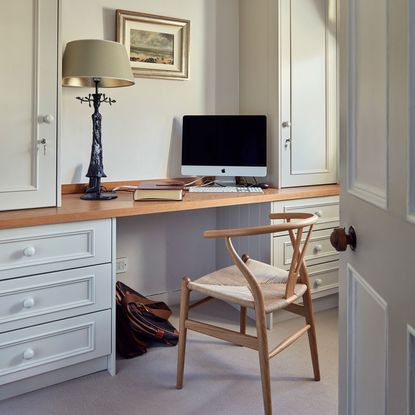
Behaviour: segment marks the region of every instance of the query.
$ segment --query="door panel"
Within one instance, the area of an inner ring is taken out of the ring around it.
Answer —
[[[409,404],[408,413],[410,415],[415,415],[415,329],[408,325],[408,366],[407,370],[408,376],[408,388],[407,392],[408,396],[408,406]]]
[[[9,58],[2,60],[1,78],[5,81],[7,98],[1,102],[3,116],[1,120],[2,140],[2,147],[7,144],[7,151],[0,152],[0,164],[5,171],[11,174],[0,174],[0,191],[17,190],[33,190],[36,186],[36,177],[33,173],[36,169],[37,157],[34,157],[33,147],[35,144],[34,140],[37,135],[37,126],[34,120],[37,110],[36,92],[32,86],[37,74],[36,65],[37,55],[33,53],[37,48],[37,41],[38,19],[32,17],[37,15],[36,2],[25,2],[25,9],[22,13],[22,2],[2,2],[0,15],[2,15],[0,43],[0,49],[3,55]],[[19,16],[19,24],[14,20],[9,16]],[[10,39],[14,40],[10,44]]]
[[[351,11],[350,26],[350,54],[354,57],[350,64],[350,87],[351,99],[349,139],[350,144],[349,165],[349,188],[355,195],[380,207],[386,207],[387,179],[387,120],[388,112],[387,97],[388,93],[387,64],[387,30],[386,19],[387,7],[386,0],[368,0],[354,2],[354,11]]]
[[[0,49],[3,59],[0,71],[3,98],[0,103],[0,110],[3,115],[0,120],[0,129],[2,133],[2,150],[0,154],[0,210],[56,205],[56,160],[58,67],[57,63],[58,49],[58,0],[17,0],[12,2],[0,2]],[[43,118],[48,115],[48,119]]]
[[[340,5],[340,140],[341,182],[340,212],[342,226],[354,225],[357,235],[357,246],[354,252],[349,250],[340,255],[340,318],[339,415],[384,415],[411,414],[410,402],[413,395],[413,376],[409,375],[413,366],[413,347],[408,339],[408,326],[415,326],[415,281],[413,269],[415,226],[408,219],[407,208],[409,204],[408,185],[411,181],[407,161],[407,151],[413,131],[409,130],[410,103],[409,90],[415,87],[409,83],[408,12],[409,0],[341,0]]]
[[[348,414],[354,415],[363,414],[384,414],[386,407],[387,352],[387,327],[388,323],[386,302],[379,295],[350,265],[348,271],[348,287],[349,303],[347,319],[348,333],[348,377],[347,382],[349,394],[348,398],[349,406]],[[370,327],[370,337],[366,334]]]
[[[326,110],[327,106],[325,93],[326,87],[326,29],[325,25],[326,17],[326,0],[320,0],[314,1],[304,0],[291,1],[291,121],[292,125],[291,130],[291,171],[291,175],[323,173],[328,171],[328,143],[326,131]]]
[[[336,39],[337,35],[336,16],[336,0],[283,0],[280,4],[280,39],[281,97],[281,182],[283,187],[290,186],[337,182],[336,160],[337,123],[336,118]]]

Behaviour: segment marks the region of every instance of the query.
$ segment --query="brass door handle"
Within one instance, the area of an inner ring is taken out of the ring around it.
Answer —
[[[337,228],[333,230],[330,237],[330,241],[332,245],[337,251],[341,252],[346,250],[348,245],[350,246],[351,250],[355,251],[357,242],[356,233],[353,227],[351,225],[348,230],[349,233],[346,233],[345,228]]]

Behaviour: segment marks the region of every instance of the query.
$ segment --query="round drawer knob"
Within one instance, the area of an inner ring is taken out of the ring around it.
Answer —
[[[314,286],[316,287],[320,287],[323,283],[323,280],[321,279],[316,279],[314,282]]]
[[[47,114],[41,117],[41,121],[44,123],[49,124],[53,123],[55,119],[53,115],[49,114]]]
[[[324,247],[320,244],[319,244],[315,246],[314,249],[314,253],[317,254],[321,252],[322,252],[323,248]]]
[[[315,212],[315,215],[319,217],[320,219],[323,215],[323,212],[320,210],[319,210]]]
[[[23,253],[23,255],[27,257],[31,257],[35,255],[36,251],[34,247],[33,246],[29,246],[29,247],[24,248]]]
[[[31,297],[26,298],[23,302],[23,307],[27,309],[28,309],[32,308],[35,304],[35,300]]]
[[[30,360],[34,357],[35,353],[33,349],[29,348],[24,351],[23,358],[26,360]]]

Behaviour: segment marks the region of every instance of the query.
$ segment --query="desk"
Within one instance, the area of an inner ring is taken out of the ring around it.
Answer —
[[[11,345],[0,350],[0,374],[0,399],[8,397],[101,370],[106,370],[115,375],[115,304],[114,300],[116,243],[116,219],[121,218],[226,207],[232,208],[252,204],[269,205],[338,195],[339,189],[337,185],[281,189],[267,189],[264,194],[248,193],[209,194],[186,193],[183,201],[133,202],[131,193],[121,193],[118,199],[110,201],[84,201],[79,199],[79,194],[67,194],[62,196],[62,207],[0,212],[0,295],[2,299],[0,310],[0,343]],[[219,221],[218,226],[227,225]]]
[[[266,189],[263,194],[253,193],[186,193],[182,201],[156,201],[134,202],[131,193],[119,192],[119,198],[111,201],[85,201],[80,199],[78,194],[67,194],[62,196],[62,207],[56,208],[45,208],[0,212],[0,229],[13,228],[80,221],[144,215],[221,207],[299,199],[326,196],[334,196],[339,194],[339,185],[323,185],[280,189]]]

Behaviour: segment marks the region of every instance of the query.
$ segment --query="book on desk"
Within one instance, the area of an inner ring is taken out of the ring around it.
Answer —
[[[184,187],[182,182],[142,182],[137,188],[134,192],[134,201],[157,200],[166,200],[179,201],[183,200],[183,195]]]

